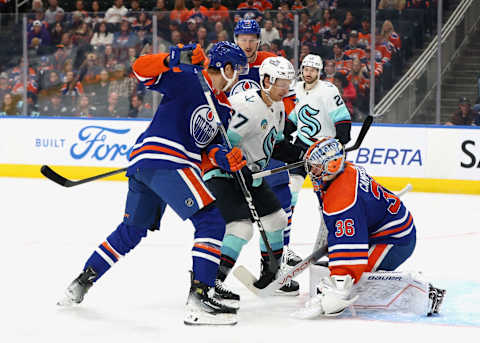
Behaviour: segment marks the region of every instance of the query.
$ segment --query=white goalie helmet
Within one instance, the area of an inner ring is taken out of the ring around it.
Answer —
[[[306,67],[310,67],[315,68],[319,71],[318,72],[317,80],[320,76],[321,72],[323,68],[323,62],[321,57],[317,55],[311,54],[307,54],[302,61],[301,66],[301,73],[303,78],[303,68]]]
[[[260,79],[260,83],[262,90],[269,93],[272,84],[273,85],[277,79],[285,79],[291,81],[290,88],[291,90],[294,86],[295,80],[295,71],[293,66],[288,60],[284,58],[279,56],[271,57],[264,60],[261,65],[259,69]],[[264,79],[268,74],[270,81],[270,87],[265,88],[264,83]]]
[[[337,139],[330,137],[324,137],[312,144],[304,156],[304,166],[312,181],[321,180],[325,177],[333,178],[344,170],[346,157],[344,147]]]

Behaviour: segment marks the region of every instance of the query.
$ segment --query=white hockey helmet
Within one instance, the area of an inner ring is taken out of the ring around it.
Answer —
[[[309,54],[307,55],[306,55],[302,61],[301,65],[301,69],[302,79],[303,77],[303,68],[308,66],[309,67],[315,68],[318,70],[318,74],[317,81],[320,77],[320,75],[323,68],[323,63],[322,59],[319,55]]]
[[[260,83],[262,90],[269,94],[272,85],[273,85],[277,79],[285,79],[291,81],[290,88],[291,90],[294,86],[295,80],[295,71],[293,66],[288,60],[283,57],[279,56],[266,58],[262,63],[259,69],[260,79]],[[264,80],[265,76],[269,76],[270,83],[270,87],[265,88],[264,84]]]

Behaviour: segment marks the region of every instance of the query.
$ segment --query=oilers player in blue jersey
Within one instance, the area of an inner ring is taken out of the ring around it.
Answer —
[[[247,164],[239,148],[230,150],[221,145],[221,137],[196,74],[192,69],[182,70],[168,64],[174,58],[168,54],[154,54],[138,57],[133,66],[133,71],[138,80],[150,89],[164,94],[163,98],[148,128],[138,138],[131,153],[127,173],[129,185],[123,222],[98,247],[88,259],[80,276],[71,283],[59,305],[68,305],[81,302],[89,288],[122,257],[138,245],[149,229],[157,226],[168,204],[183,220],[190,219],[195,229],[194,242],[192,250],[193,268],[190,291],[186,305],[185,324],[201,325],[212,324],[218,325],[233,324],[237,322],[236,309],[222,304],[214,298],[214,285],[220,259],[220,250],[225,230],[225,222],[215,204],[215,199],[202,180],[201,173],[202,154],[209,153],[209,161],[229,172],[236,172]],[[210,51],[208,69],[201,71],[211,89],[213,100],[223,124],[227,125],[231,115],[231,108],[225,93],[236,82],[238,75],[248,71],[247,57],[239,47],[229,42],[219,42]]]
[[[232,88],[230,92],[230,96],[251,89],[261,90],[259,69],[263,61],[269,57],[275,57],[276,55],[272,53],[258,50],[260,43],[260,34],[261,30],[256,20],[250,19],[241,19],[234,28],[234,36],[235,42],[245,53],[249,62],[249,73],[240,76],[238,81]],[[287,226],[284,230],[284,253],[285,259],[288,264],[293,265],[301,261],[301,258],[288,248],[290,241],[290,230],[292,218],[292,211],[291,209],[292,197],[289,186],[290,179],[287,171],[266,177],[265,179],[272,190],[279,200],[288,217],[288,222]],[[287,116],[294,107],[295,96],[293,90],[286,94],[283,100]],[[267,170],[286,165],[274,157],[270,161],[266,169]]]
[[[338,140],[330,137],[324,137],[311,145],[305,156],[305,168],[311,179],[317,196],[323,209],[323,215],[327,231],[329,275],[323,278],[316,287],[318,291],[309,305],[319,310],[309,313],[317,315],[337,315],[357,300],[358,296],[353,296],[353,288],[360,280],[363,273],[381,271],[394,271],[410,257],[416,246],[416,230],[412,215],[396,195],[379,184],[366,173],[365,169],[345,161],[345,149]],[[426,283],[422,292],[424,301],[426,313],[437,314],[445,292]],[[381,297],[382,291],[375,287],[377,294],[372,296]],[[384,281],[379,287],[389,289]],[[418,281],[415,287],[420,287]]]

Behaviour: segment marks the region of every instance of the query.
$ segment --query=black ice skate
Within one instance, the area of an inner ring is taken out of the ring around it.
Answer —
[[[240,297],[239,295],[226,288],[224,284],[220,279],[216,279],[215,282],[215,298],[221,302],[221,303],[239,310],[239,305]]]
[[[295,296],[299,295],[299,284],[296,280],[289,279],[285,285],[281,288],[277,290],[276,289],[275,295],[290,296]]]
[[[269,285],[273,281],[275,280],[276,274],[271,272],[268,265],[268,262],[262,260],[261,269],[261,274],[259,279],[252,284],[257,288],[262,289]],[[285,285],[281,288],[275,291],[275,295],[292,296],[297,296],[299,293],[299,284],[297,281],[289,279]],[[285,261],[285,259],[282,260]]]
[[[184,323],[188,325],[235,325],[237,322],[237,309],[222,304],[214,298],[215,289],[206,285],[201,282],[196,280],[192,280],[189,295],[187,300],[185,317],[184,318]]]
[[[439,289],[434,287],[430,284],[429,285],[429,305],[430,303],[429,311],[427,315],[428,316],[434,315],[439,313],[440,307],[442,303],[446,293],[446,290]]]
[[[82,302],[85,295],[90,288],[93,284],[93,280],[97,277],[97,273],[90,267],[89,267],[79,275],[68,287],[65,293],[65,297],[56,303],[60,306],[70,306],[74,304],[78,304]]]
[[[302,262],[302,258],[299,256],[294,252],[287,246],[286,246],[284,250],[284,256],[282,260],[282,263],[286,263],[289,266],[295,266],[301,262]]]
[[[253,285],[257,288],[262,289],[269,285],[275,278],[277,273],[273,273],[270,269],[268,262],[268,261],[262,259],[261,263],[261,267],[260,276],[258,280],[253,283]]]

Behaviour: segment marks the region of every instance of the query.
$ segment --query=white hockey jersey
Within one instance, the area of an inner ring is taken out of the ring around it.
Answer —
[[[285,110],[283,102],[273,102],[269,108],[261,97],[258,90],[249,90],[229,97],[230,102],[235,111],[228,128],[228,135],[231,141],[232,145],[240,147],[246,158],[249,169],[255,172],[262,170],[266,167],[270,159],[276,141],[283,139],[283,133],[285,122]]]
[[[319,80],[313,89],[306,91],[304,87],[304,81],[296,83],[296,102],[295,109],[289,114],[288,119],[295,123],[297,127],[297,139],[299,139],[308,146],[312,145],[314,141],[323,136],[327,136],[336,137],[336,131],[335,124],[344,121],[351,121],[351,116],[336,86],[329,82]]]

